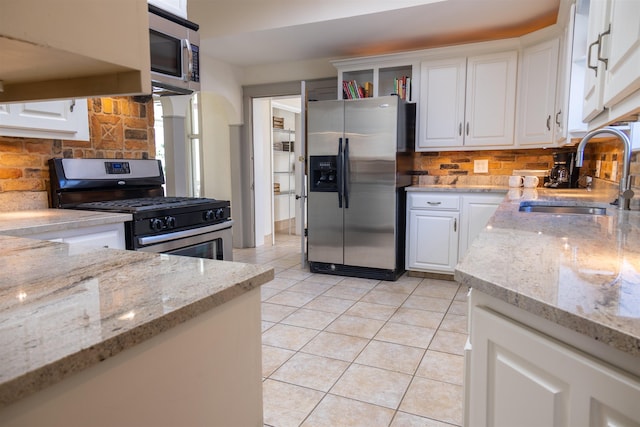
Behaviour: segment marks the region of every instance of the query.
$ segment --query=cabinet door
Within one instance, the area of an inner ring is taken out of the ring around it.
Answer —
[[[459,212],[420,210],[409,210],[409,218],[407,234],[407,270],[424,270],[447,273],[452,273],[457,262],[458,244],[458,232]]]
[[[85,234],[63,238],[62,241],[71,245],[94,247],[112,248],[119,249],[126,249],[122,242],[123,234],[118,230],[108,230],[104,231]]]
[[[426,61],[421,64],[420,93],[420,116],[418,148],[451,147],[463,146],[464,108],[465,96],[466,58],[455,58],[450,60],[434,61]]]
[[[492,426],[498,427],[505,426],[638,426],[640,418],[640,382],[638,378],[622,373],[551,338],[505,317],[480,307],[473,307],[472,312],[470,377],[465,386],[469,388],[469,424],[475,427]]]
[[[604,39],[609,50],[607,70],[605,74],[605,82],[603,100],[604,106],[609,107],[640,88],[640,1],[634,0],[617,0],[611,2],[611,22],[609,43]]]
[[[540,146],[550,144],[553,139],[553,131],[555,123],[555,102],[558,61],[559,39],[554,39],[528,48],[523,51],[520,72],[520,77],[518,85],[518,110],[516,140],[520,146],[534,145]]]
[[[590,121],[603,111],[603,88],[605,68],[603,62],[598,59],[598,49],[603,50],[598,41],[602,33],[606,30],[605,26],[608,21],[609,1],[607,0],[590,1],[589,12],[589,17],[587,33],[587,45],[586,47],[587,55],[584,85],[583,111],[582,118],[584,122]]]
[[[498,195],[489,194],[485,195],[462,195],[462,205],[460,231],[460,236],[458,254],[458,259],[462,259],[468,248],[482,230],[486,227],[487,223],[494,213],[504,198],[504,194]]]
[[[69,100],[5,104],[0,105],[0,135],[22,137],[63,139],[74,140],[89,140],[88,112],[86,99]]]
[[[81,250],[84,247],[89,247],[122,249],[126,249],[124,223],[115,223],[102,225],[41,233],[25,236],[33,239],[46,240],[66,243]]]
[[[506,52],[472,57],[468,57],[467,74],[467,92],[465,112],[465,146],[504,146],[513,145],[514,138],[517,58],[517,51]]]

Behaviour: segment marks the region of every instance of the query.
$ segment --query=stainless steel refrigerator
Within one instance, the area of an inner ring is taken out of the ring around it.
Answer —
[[[308,148],[309,167],[307,228],[308,260],[312,272],[388,280],[396,280],[404,271],[405,260],[406,186],[410,185],[415,129],[415,104],[408,104],[396,96],[351,100],[308,102]]]

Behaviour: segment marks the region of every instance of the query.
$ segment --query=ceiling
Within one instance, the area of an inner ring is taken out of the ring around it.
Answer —
[[[216,59],[237,66],[250,66],[324,58],[355,57],[519,36],[556,23],[560,0],[269,0],[188,0],[188,18],[200,25],[201,51]]]

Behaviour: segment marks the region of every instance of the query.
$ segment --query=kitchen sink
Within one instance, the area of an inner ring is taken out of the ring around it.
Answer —
[[[594,206],[556,205],[538,204],[527,202],[521,202],[519,209],[520,212],[532,212],[556,214],[572,214],[595,215],[606,215],[606,208]]]

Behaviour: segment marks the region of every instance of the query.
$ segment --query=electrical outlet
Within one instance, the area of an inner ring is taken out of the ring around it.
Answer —
[[[474,173],[488,173],[488,161],[489,160],[486,159],[482,160],[474,160]]]
[[[597,160],[596,163],[596,169],[594,174],[596,178],[598,178],[600,177],[602,161],[601,160]]]

